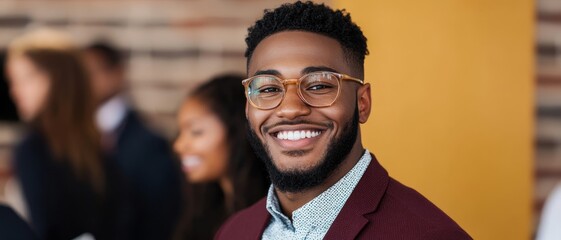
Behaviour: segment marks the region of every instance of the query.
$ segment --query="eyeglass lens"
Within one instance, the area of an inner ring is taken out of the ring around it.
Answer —
[[[333,103],[338,94],[339,88],[339,82],[338,78],[335,74],[326,72],[308,74],[301,79],[300,78],[299,91],[299,95],[304,102],[316,107],[327,106]],[[249,100],[255,105],[260,108],[273,108],[279,105],[283,98],[286,91],[285,86],[279,78],[272,76],[258,76],[252,79],[248,87],[248,92]]]

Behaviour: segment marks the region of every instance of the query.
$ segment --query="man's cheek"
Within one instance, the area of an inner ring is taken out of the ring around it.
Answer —
[[[258,136],[265,137],[260,135],[267,134],[262,131],[262,128],[267,118],[267,113],[255,109],[251,107],[249,107],[247,116],[250,123],[250,126],[255,132]]]

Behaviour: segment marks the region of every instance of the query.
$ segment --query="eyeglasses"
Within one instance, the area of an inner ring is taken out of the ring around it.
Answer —
[[[297,88],[297,92],[300,99],[308,105],[314,107],[327,107],[332,105],[336,100],[340,94],[341,84],[343,80],[348,80],[356,82],[364,85],[364,81],[360,79],[354,78],[344,74],[323,71],[321,72],[313,72],[305,75],[297,79],[282,79],[273,75],[257,75],[241,81],[245,88],[245,93],[247,98],[251,105],[259,109],[266,110],[272,109],[278,107],[283,100],[286,92],[286,84],[296,84]]]

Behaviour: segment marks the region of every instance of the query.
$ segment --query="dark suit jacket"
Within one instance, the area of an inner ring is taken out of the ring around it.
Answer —
[[[471,237],[443,212],[420,194],[414,190],[405,186],[388,176],[387,172],[377,161],[374,156],[371,163],[324,238],[341,240],[350,239],[379,239],[383,240],[402,239],[453,240],[471,239]],[[265,207],[267,199],[263,200],[233,216],[224,224],[216,235],[214,239],[260,239],[263,232],[270,220],[270,216]]]
[[[21,240],[33,240],[37,239],[30,227],[9,207],[0,205],[0,239]]]
[[[181,207],[181,183],[183,179],[179,163],[174,157],[167,141],[155,134],[144,125],[138,115],[130,110],[116,133],[116,145],[113,154],[125,176],[129,184],[133,201],[133,220],[132,239],[170,239],[178,221]]]
[[[14,157],[15,173],[21,184],[23,193],[30,216],[31,226],[40,239],[72,239],[88,231],[98,239],[123,239],[126,235],[128,213],[126,209],[128,202],[125,186],[115,163],[106,158],[101,161],[104,169],[106,186],[103,197],[95,192],[92,186],[76,175],[68,163],[54,157],[43,136],[36,131],[31,131],[15,149]]]

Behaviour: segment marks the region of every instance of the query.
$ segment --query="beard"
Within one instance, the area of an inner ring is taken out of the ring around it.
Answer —
[[[283,171],[277,168],[267,147],[261,142],[252,128],[248,125],[248,138],[250,143],[256,154],[265,164],[272,183],[279,191],[297,193],[317,186],[323,183],[339,166],[345,159],[352,149],[357,137],[359,124],[358,107],[356,107],[352,119],[345,124],[341,135],[331,140],[325,152],[317,165],[309,169],[303,170],[294,169]],[[289,155],[297,156],[301,154],[290,154]]]

